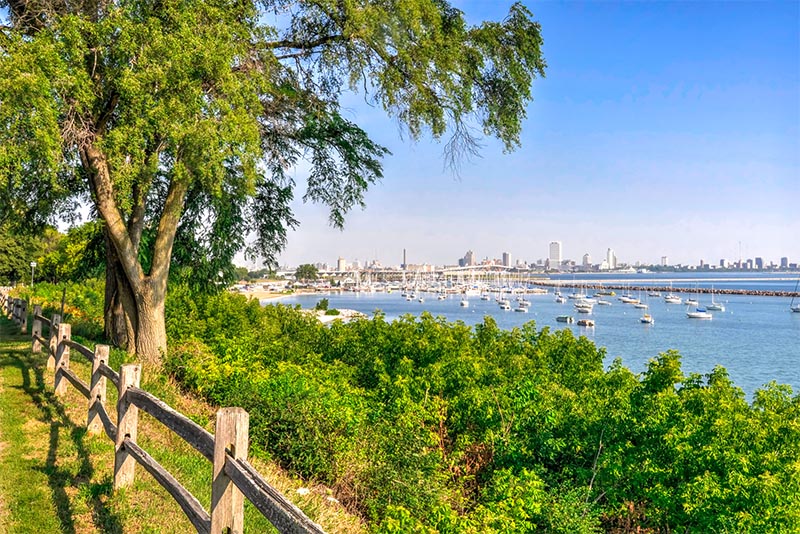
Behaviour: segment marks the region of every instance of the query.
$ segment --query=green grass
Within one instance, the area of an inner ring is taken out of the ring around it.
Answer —
[[[112,492],[114,445],[105,435],[89,436],[85,430],[87,402],[71,385],[66,396],[57,398],[53,393],[53,373],[46,370],[46,354],[31,354],[30,338],[4,317],[0,317],[0,534],[56,532],[71,534],[88,532],[129,533],[182,533],[194,531],[191,524],[169,494],[139,466],[133,486],[117,493]],[[208,509],[210,498],[212,466],[205,458],[147,414],[140,412],[138,443],[181,482]],[[152,393],[213,432],[214,409],[183,395],[175,384],[157,370],[145,368],[143,372],[142,388]],[[312,495],[297,502],[313,519],[323,523],[329,533],[361,530],[360,524],[319,495]],[[245,507],[245,532],[275,532],[274,527],[247,501]],[[272,466],[254,460],[255,465],[283,485],[282,491],[289,492],[303,483],[290,480]],[[91,371],[89,363],[74,351],[70,366],[87,383]],[[107,405],[113,421],[115,417],[116,390],[109,381]],[[115,368],[130,357],[118,351],[112,351],[110,365]]]

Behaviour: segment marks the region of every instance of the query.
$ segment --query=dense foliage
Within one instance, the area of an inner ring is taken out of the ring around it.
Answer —
[[[704,376],[682,374],[679,354],[670,351],[652,360],[646,372],[637,376],[617,362],[604,369],[604,351],[564,330],[537,329],[532,322],[510,331],[500,330],[490,317],[474,328],[425,315],[388,322],[379,312],[373,319],[326,327],[301,311],[281,306],[266,306],[231,295],[197,297],[177,289],[168,303],[168,329],[174,346],[166,366],[188,388],[221,405],[239,405],[250,411],[253,446],[303,475],[333,487],[337,497],[369,520],[375,531],[388,532],[745,532],[794,532],[800,530],[800,399],[788,387],[772,384],[757,392],[751,405],[720,366]]]

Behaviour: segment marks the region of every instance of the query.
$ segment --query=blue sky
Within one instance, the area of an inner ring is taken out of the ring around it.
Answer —
[[[610,246],[622,261],[658,262],[662,254],[681,264],[739,258],[759,256],[776,261],[783,255],[800,262],[800,2],[526,2],[543,29],[547,77],[536,81],[522,136],[522,148],[505,156],[498,142],[487,138],[480,158],[463,164],[458,178],[443,167],[442,144],[425,138],[415,144],[404,137],[396,122],[355,95],[344,102],[347,114],[394,153],[385,160],[385,179],[366,194],[367,209],[352,211],[343,232],[329,228],[324,207],[299,203],[294,206],[302,227],[289,235],[289,245],[280,258],[283,264],[377,258],[385,264],[399,264],[405,247],[410,262],[453,263],[470,248],[480,257],[499,257],[504,250],[526,261],[545,257],[550,240],[562,240],[565,257],[579,259],[587,252],[598,262]],[[471,22],[503,19],[511,2],[454,1]],[[296,179],[302,183],[304,172],[298,168]]]

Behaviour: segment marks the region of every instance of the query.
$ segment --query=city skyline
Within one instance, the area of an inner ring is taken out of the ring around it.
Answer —
[[[585,269],[600,271],[611,271],[622,268],[655,266],[662,267],[725,269],[739,267],[744,270],[761,269],[785,269],[796,270],[800,262],[800,258],[785,256],[774,258],[759,256],[736,258],[700,258],[693,262],[683,263],[670,261],[668,256],[661,256],[657,262],[646,262],[636,259],[620,261],[612,248],[607,248],[605,256],[599,261],[591,261],[592,256],[588,253],[574,257],[562,255],[562,242],[549,242],[545,255],[537,257],[524,255],[516,256],[512,251],[503,251],[479,255],[471,248],[461,256],[442,263],[433,262],[420,258],[409,260],[407,248],[403,248],[398,262],[379,258],[361,258],[341,255],[332,260],[319,258],[312,261],[302,262],[337,271],[373,268],[384,268],[418,270],[421,266],[432,267],[459,267],[480,266],[488,264],[516,268],[533,268],[551,270],[564,270],[570,265],[578,270]],[[282,264],[281,269],[292,269],[297,265]],[[558,255],[558,268],[554,267],[554,253]]]
[[[505,155],[497,143],[487,139],[478,159],[463,162],[457,178],[444,167],[443,142],[409,142],[382,110],[365,105],[363,96],[352,95],[344,112],[394,153],[384,160],[384,178],[365,195],[366,209],[350,213],[343,232],[329,228],[325,209],[296,202],[294,208],[301,228],[289,233],[287,249],[278,257],[281,264],[297,264],[346,255],[398,265],[403,246],[409,250],[409,264],[421,260],[445,265],[472,248],[480,258],[508,251],[515,258],[544,259],[549,241],[562,240],[565,255],[579,262],[586,252],[597,262],[613,247],[620,262],[660,263],[664,255],[674,264],[718,263],[719,259],[800,257],[800,179],[800,52],[797,47],[800,4],[779,2],[720,4],[693,3],[603,4],[577,2],[528,4],[543,29],[545,55],[549,65],[547,78],[534,82],[532,103],[522,133],[522,148]],[[502,18],[511,2],[463,2],[456,2],[472,22]],[[305,168],[295,170],[295,180],[302,186]]]

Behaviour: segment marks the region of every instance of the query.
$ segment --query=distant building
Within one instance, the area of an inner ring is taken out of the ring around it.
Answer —
[[[661,266],[667,267],[669,264],[668,256],[662,256],[661,259]]]
[[[617,268],[617,259],[613,249],[608,247],[607,252],[606,261],[608,265],[608,270],[613,270]]]
[[[549,245],[549,265],[551,269],[557,269],[561,265],[562,259],[562,243],[559,241],[552,241]]]
[[[764,262],[762,257],[756,257],[755,260],[755,268],[758,269],[763,269],[764,267]]]
[[[788,257],[781,257],[780,262],[780,267],[781,269],[785,269],[789,267]]]
[[[506,267],[511,267],[511,257],[510,253],[506,252],[502,252],[502,265]]]
[[[754,268],[754,263],[753,259],[747,259],[746,264],[746,269],[751,270]]]
[[[475,256],[473,251],[472,250],[468,250],[465,255],[463,259],[464,261],[464,266],[474,266],[475,264]]]
[[[719,264],[720,267],[722,268],[726,268],[730,267],[730,262],[726,259],[722,258],[724,259],[720,259]]]
[[[346,270],[347,268],[346,260],[342,257],[339,257],[337,261],[337,271],[341,272]]]
[[[585,253],[583,257],[582,262],[582,267],[586,270],[588,270],[591,266],[591,257],[589,253]]]

